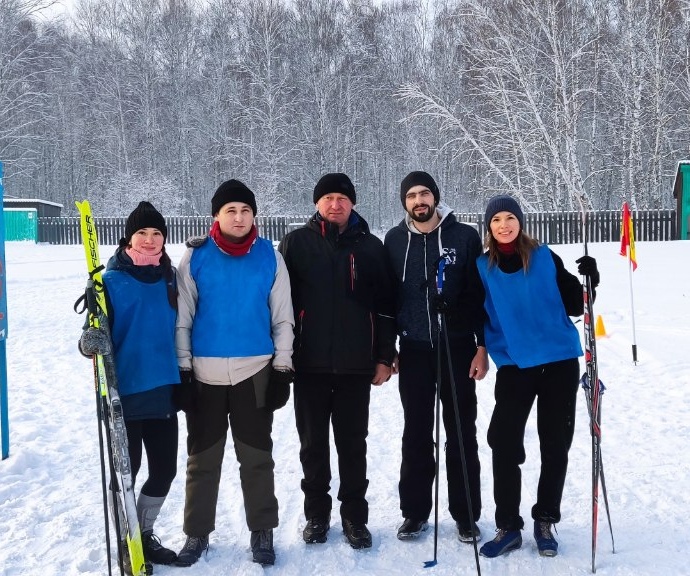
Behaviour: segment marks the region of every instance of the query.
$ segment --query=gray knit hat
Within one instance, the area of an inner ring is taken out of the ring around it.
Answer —
[[[508,195],[499,195],[490,199],[487,205],[484,220],[487,230],[490,230],[490,223],[492,218],[499,212],[506,211],[515,215],[518,220],[521,230],[524,226],[524,215],[517,201],[512,197]]]

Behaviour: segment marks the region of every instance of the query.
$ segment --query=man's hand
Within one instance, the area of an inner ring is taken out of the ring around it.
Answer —
[[[391,367],[385,364],[381,363],[377,363],[374,376],[372,380],[372,384],[378,386],[389,380],[391,375]]]

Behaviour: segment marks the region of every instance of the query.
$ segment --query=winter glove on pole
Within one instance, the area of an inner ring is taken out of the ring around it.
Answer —
[[[110,341],[107,334],[102,328],[88,327],[83,331],[78,343],[78,348],[82,355],[89,358],[95,355],[107,355],[111,353]]]
[[[592,288],[596,288],[598,286],[600,279],[600,275],[597,266],[596,260],[592,256],[586,255],[576,260],[578,267],[578,273],[581,275],[590,277]]]
[[[434,312],[438,314],[443,314],[449,312],[451,308],[451,305],[442,294],[437,294],[432,297],[431,301],[431,305]]]

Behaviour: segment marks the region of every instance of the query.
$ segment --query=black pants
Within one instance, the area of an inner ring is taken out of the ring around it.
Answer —
[[[577,358],[524,369],[513,366],[503,366],[497,372],[495,390],[495,406],[488,433],[488,442],[492,450],[496,526],[500,529],[518,530],[523,528],[524,522],[520,514],[521,488],[521,474],[520,465],[525,461],[524,438],[526,424],[535,398],[537,398],[537,424],[541,457],[541,470],[537,493],[537,500],[532,509],[533,519],[556,523],[561,520],[560,507],[568,463],[568,455],[574,433],[576,398],[579,379],[579,363]]]
[[[400,505],[403,517],[421,520],[428,518],[432,508],[432,490],[435,474],[434,439],[435,403],[438,355],[437,350],[420,349],[407,345],[402,342],[399,356],[399,388],[404,414],[404,427],[402,443],[402,460],[399,485]],[[475,380],[468,377],[471,361],[476,353],[476,347],[472,341],[451,341],[450,345],[464,450],[468,473],[472,511],[468,510],[449,371],[445,345],[442,346],[440,389],[443,422],[446,435],[446,462],[449,504],[449,511],[454,520],[466,526],[478,520],[481,512],[480,467],[476,434],[477,402]]]
[[[133,484],[140,469],[142,460],[142,445],[145,447],[148,467],[148,477],[141,489],[141,493],[153,497],[166,497],[176,474],[177,466],[178,432],[178,420],[176,414],[169,419],[150,419],[125,421],[132,472]]]
[[[274,528],[278,526],[278,503],[275,496],[272,430],[273,412],[263,407],[263,399],[259,400],[259,390],[265,391],[271,364],[267,364],[264,368],[251,377],[235,385],[211,385],[200,383],[196,409],[187,413],[187,446],[188,456],[186,473],[185,504],[183,531],[189,536],[206,536],[215,530],[216,511],[227,435],[230,430],[239,467],[239,475],[247,525],[250,531]],[[239,494],[230,494],[230,498],[238,500]]]
[[[332,421],[335,446],[337,451],[340,482],[338,496],[341,518],[357,523],[368,523],[367,481],[367,444],[371,375],[298,374],[294,384],[294,400],[296,423],[301,445],[300,454],[304,477],[300,485],[305,495],[304,510],[307,519],[329,515],[332,507],[332,500],[329,494],[331,476],[330,457],[329,425]]]

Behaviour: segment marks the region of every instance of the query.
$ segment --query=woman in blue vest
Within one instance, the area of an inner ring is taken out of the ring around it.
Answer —
[[[488,441],[492,450],[495,514],[497,533],[495,539],[483,545],[479,553],[487,557],[496,557],[522,546],[521,531],[525,524],[520,514],[521,486],[521,464],[525,462],[524,431],[533,403],[537,398],[537,423],[541,457],[541,471],[537,491],[537,500],[531,510],[534,523],[534,537],[541,556],[556,556],[558,545],[551,531],[554,524],[560,521],[560,506],[574,430],[576,399],[580,370],[578,358],[583,355],[578,331],[569,317],[582,315],[584,310],[582,286],[578,278],[566,270],[560,257],[523,231],[523,213],[515,198],[503,195],[492,198],[487,205],[485,220],[488,230],[485,245],[488,249],[477,261],[485,292],[485,309],[487,316],[484,333],[487,350],[497,368],[494,410],[488,432]],[[594,257],[585,256],[577,260],[579,274],[591,276],[593,286],[598,285],[599,275]]]
[[[176,561],[175,552],[162,546],[153,531],[154,524],[168,493],[177,469],[178,427],[177,410],[173,401],[173,391],[180,382],[175,345],[175,325],[177,314],[176,272],[165,250],[167,227],[163,217],[150,202],[142,201],[127,219],[124,237],[108,263],[103,278],[117,376],[127,434],[133,481],[140,468],[145,446],[149,473],[137,499],[137,513],[142,535],[144,554],[146,563],[170,564]],[[98,353],[103,346],[91,329],[80,339],[80,349],[87,354]]]

